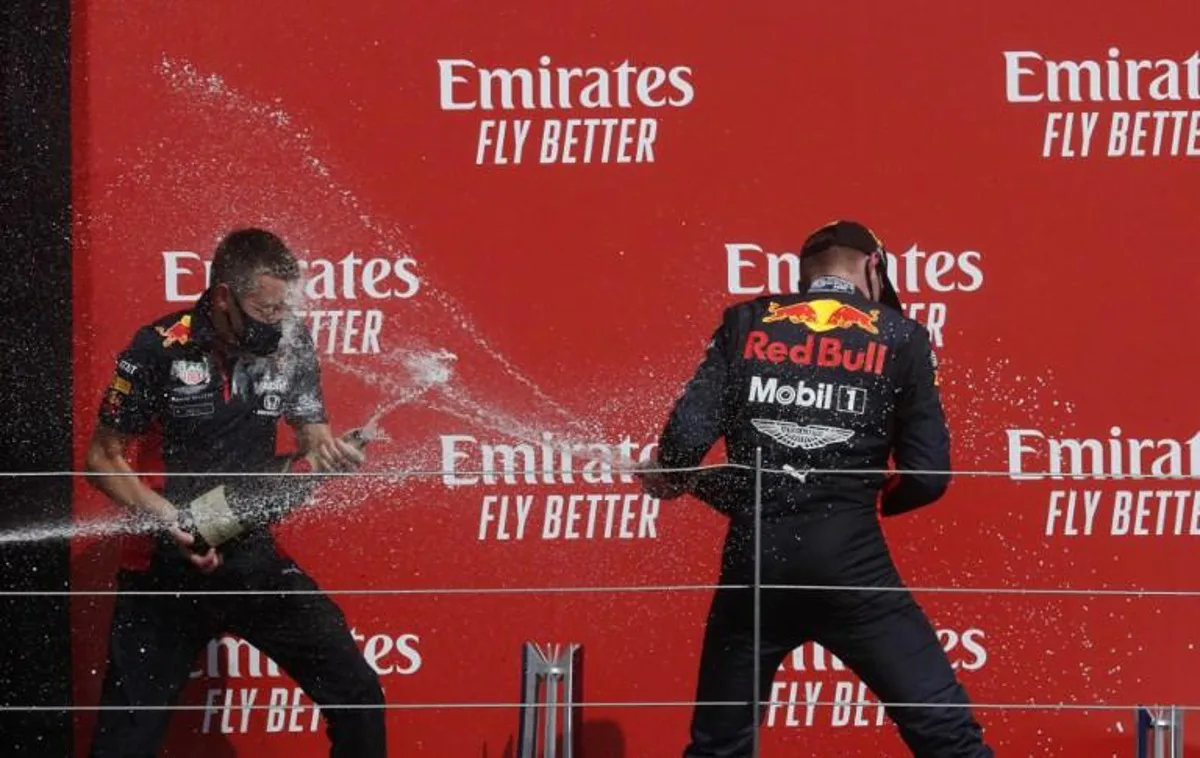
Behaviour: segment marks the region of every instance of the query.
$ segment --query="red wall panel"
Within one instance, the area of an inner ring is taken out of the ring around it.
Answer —
[[[279,527],[280,540],[329,591],[702,585],[677,591],[510,594],[351,594],[338,596],[394,704],[511,703],[524,639],[583,643],[588,661],[586,699],[605,703],[691,700],[709,590],[716,578],[723,521],[692,500],[643,504],[635,482],[545,476],[542,445],[593,445],[571,459],[602,472],[606,454],[645,454],[727,303],[790,285],[790,266],[806,233],[836,216],[868,222],[895,254],[893,276],[912,315],[934,329],[960,475],[942,504],[886,524],[898,563],[914,588],[1186,589],[1194,519],[1190,482],[1016,476],[1028,472],[1107,473],[1130,471],[1128,438],[1142,440],[1142,470],[1192,475],[1197,460],[1191,404],[1181,394],[1197,358],[1181,336],[1194,321],[1195,155],[1199,150],[1196,9],[1020,1],[970,10],[961,4],[604,4],[328,3],[270,1],[76,6],[77,402],[81,450],[116,355],[138,326],[196,297],[217,238],[235,225],[263,225],[279,233],[308,261],[308,324],[319,342],[334,425],[348,429],[380,411],[387,440],[375,447],[367,471],[498,468],[494,482],[464,474],[336,481],[323,489],[320,506]],[[1077,707],[1187,701],[1200,658],[1184,628],[1195,602],[1185,597],[918,592],[1002,755],[1105,755],[1128,749],[1131,711]],[[293,683],[242,662],[201,661],[184,701],[197,707],[174,720],[168,754],[324,755],[324,737],[310,710],[238,711],[237,705],[293,704]],[[775,711],[763,733],[766,756],[796,749],[865,756],[904,755],[893,728],[870,711],[817,707],[810,723],[803,700],[859,699],[852,674],[821,669],[807,647],[778,674],[778,697],[801,704]],[[515,737],[514,708],[401,708],[389,714],[390,745],[402,755],[500,755]],[[588,709],[588,755],[675,755],[686,737],[687,707]],[[77,698],[94,704],[104,668],[107,600],[76,598]],[[604,500],[594,534],[566,537],[554,520],[573,495],[620,495],[610,536]],[[110,588],[115,543],[99,539],[75,545],[76,589]],[[579,158],[625,120],[653,143],[641,162]],[[1144,504],[1151,533],[1164,506],[1163,534],[1132,534],[1122,519],[1141,491],[1185,493]],[[574,130],[576,161],[544,160],[546,137]],[[526,444],[535,456],[533,480],[502,467],[510,446]],[[75,510],[83,518],[113,511],[81,484]],[[1135,123],[1147,128],[1142,155],[1128,154]],[[1132,99],[1126,60],[1146,60]],[[77,724],[84,746],[93,720],[82,714]],[[518,163],[514,134],[526,134]]]

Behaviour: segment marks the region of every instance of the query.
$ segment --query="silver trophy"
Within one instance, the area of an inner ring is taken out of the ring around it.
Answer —
[[[1138,707],[1135,716],[1136,758],[1183,758],[1184,741],[1183,722],[1183,710],[1175,707],[1163,708]]]
[[[578,747],[580,718],[578,713],[582,687],[582,646],[574,643],[565,645],[556,644],[544,646],[526,641],[522,651],[522,686],[518,744],[519,758],[573,758],[580,753]],[[558,710],[560,702],[563,708],[561,742],[558,727]],[[538,730],[540,716],[542,729]],[[539,744],[539,732],[543,736]]]

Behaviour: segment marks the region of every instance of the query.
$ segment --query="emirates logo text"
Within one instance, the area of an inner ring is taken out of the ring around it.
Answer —
[[[475,165],[651,163],[655,161],[655,146],[659,133],[659,118],[625,115],[631,111],[686,107],[696,98],[690,66],[633,65],[628,59],[613,67],[555,65],[549,55],[541,55],[536,68],[485,68],[468,59],[438,59],[440,106],[443,111],[591,111],[584,118],[537,118],[483,119],[479,125]]]
[[[1086,158],[1098,155],[1118,157],[1200,156],[1200,110],[1188,108],[1185,101],[1200,101],[1200,50],[1186,58],[1167,56],[1143,59],[1126,58],[1118,48],[1110,47],[1105,60],[1055,61],[1034,50],[1004,51],[1006,96],[1009,103],[1090,103],[1099,108],[1109,103],[1151,103],[1149,109],[1127,110],[1056,110],[1046,113],[1042,150],[1042,158]]]

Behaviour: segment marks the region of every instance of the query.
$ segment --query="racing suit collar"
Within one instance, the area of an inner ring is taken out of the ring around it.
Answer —
[[[191,314],[191,339],[199,347],[206,348],[211,347],[217,342],[217,334],[215,325],[212,319],[212,289],[207,289],[201,296],[194,305]]]
[[[860,290],[854,283],[847,279],[836,275],[822,275],[815,278],[808,288],[808,292],[813,293],[850,293],[861,294]]]

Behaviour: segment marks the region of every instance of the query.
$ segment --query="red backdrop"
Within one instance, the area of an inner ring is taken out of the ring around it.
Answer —
[[[594,445],[572,461],[600,472],[604,451],[646,453],[726,303],[791,285],[795,251],[809,230],[837,216],[868,222],[891,248],[900,294],[935,334],[960,475],[942,504],[886,524],[898,563],[913,587],[1186,589],[1185,559],[1199,529],[1188,481],[1019,478],[1019,472],[1129,473],[1134,449],[1144,472],[1190,475],[1199,459],[1184,388],[1197,359],[1179,337],[1194,320],[1195,156],[1199,151],[1196,8],[1019,0],[986,8],[941,1],[916,4],[520,3],[502,10],[466,3],[263,2],[77,3],[75,33],[77,414],[81,451],[116,355],[138,326],[195,298],[217,238],[232,227],[256,223],[278,232],[308,261],[310,321],[324,360],[326,397],[339,430],[385,410],[370,471],[496,468],[493,480],[464,474],[337,482],[277,531],[285,545],[329,591],[711,584],[716,578],[723,521],[694,501],[617,503],[610,523],[604,500],[590,535],[586,499],[570,533],[555,519],[573,495],[636,495],[636,483],[546,477],[542,442]],[[1190,598],[917,592],[977,704],[980,718],[1000,755],[1107,755],[1129,750],[1131,712],[1080,706],[1189,702],[1200,658],[1187,631],[1196,606]],[[582,642],[589,665],[585,699],[610,703],[691,700],[709,591],[339,595],[393,704],[512,703],[523,640]],[[324,755],[323,730],[292,683],[242,647],[232,662],[216,648],[198,666],[184,703],[203,707],[173,720],[168,755]],[[798,704],[776,710],[764,732],[764,754],[905,755],[893,728],[870,709],[805,708],[805,700],[858,700],[857,680],[802,651],[777,676],[777,696]],[[514,708],[392,710],[388,737],[396,755],[501,756],[515,737]],[[686,738],[688,707],[590,707],[586,756],[676,755]],[[103,674],[108,600],[75,599],[77,702],[95,704]],[[103,538],[75,545],[75,588],[111,589],[116,546]],[[80,484],[76,512],[89,518],[112,510]],[[78,718],[82,756],[94,719]]]

